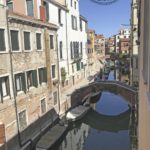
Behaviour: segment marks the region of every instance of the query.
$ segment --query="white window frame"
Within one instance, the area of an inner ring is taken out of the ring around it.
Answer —
[[[23,42],[23,48],[24,52],[29,52],[33,51],[33,36],[31,31],[29,30],[23,30],[22,34],[23,38],[21,39],[23,39],[22,44]],[[24,37],[24,32],[29,32],[30,34],[30,50],[25,50]]]
[[[57,67],[56,69],[56,64],[52,64],[51,67],[51,76],[52,80],[56,80],[57,79],[57,75],[56,74],[57,72],[56,71]],[[55,66],[55,78],[52,77],[52,66]]]
[[[0,75],[0,78],[7,77],[8,77],[9,81],[9,91],[10,95],[9,95],[5,97],[3,97],[3,101],[3,102],[9,99],[10,99],[11,95],[11,80],[10,74],[2,74],[4,75]],[[0,97],[0,101],[2,101],[1,99]]]
[[[42,31],[36,31],[35,34],[35,48],[37,52],[43,51],[44,48],[43,39],[44,41]],[[36,34],[39,34],[37,33],[41,34],[41,49],[37,49],[37,43]]]
[[[47,113],[47,102],[46,97],[44,97],[40,99],[40,112],[41,116]],[[45,99],[46,110],[45,113],[42,113],[41,101],[43,101],[41,100]]]
[[[10,52],[9,51],[8,43],[9,45],[8,40],[8,36],[7,31],[8,33],[7,28],[7,27],[0,26],[0,29],[4,29],[4,33],[5,39],[4,38],[5,42],[5,49],[6,47],[5,51],[0,51],[0,54],[6,53]]]
[[[16,28],[10,28],[9,31],[10,38],[9,36],[10,40],[11,46],[11,52],[14,53],[22,52],[21,48],[22,50],[21,39],[21,34],[20,29]],[[16,50],[12,50],[11,36],[11,31],[18,31],[18,37],[19,43],[18,41],[19,46],[19,50],[15,51]]]
[[[28,123],[29,123],[27,110],[25,107],[24,109],[23,109],[18,112],[18,116],[19,126],[19,130],[22,131],[24,130],[24,129],[22,130],[21,129],[19,117],[19,114],[24,111],[26,112],[26,123],[27,125],[25,129],[26,129],[28,127]]]

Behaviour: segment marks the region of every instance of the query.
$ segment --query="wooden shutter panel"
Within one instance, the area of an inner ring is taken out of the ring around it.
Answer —
[[[42,80],[41,75],[41,69],[38,70],[39,74],[39,83],[41,84],[42,83],[41,78]]]
[[[72,29],[74,29],[74,19],[73,15],[71,15],[72,25]]]
[[[4,29],[0,29],[0,51],[5,51],[6,50],[5,43],[5,38]]]
[[[44,68],[43,71],[44,82],[47,82],[47,68]]]
[[[25,94],[27,90],[26,85],[26,78],[25,73],[22,73],[22,78],[21,76],[22,82],[22,88],[24,92]]]
[[[17,85],[16,80],[17,74],[15,74],[14,77],[15,90],[15,94],[17,97]]]
[[[34,70],[33,69],[32,74],[33,86],[35,86],[37,88],[38,87],[37,76],[37,72],[38,71]]]
[[[0,77],[0,96],[2,104],[3,102],[3,98],[2,85],[2,81]]]

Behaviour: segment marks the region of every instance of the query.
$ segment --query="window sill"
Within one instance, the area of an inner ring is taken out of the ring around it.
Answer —
[[[18,90],[17,95],[21,95],[25,92],[23,91],[19,91]]]
[[[11,96],[5,96],[4,98],[3,96],[3,101],[5,101],[11,98],[9,97]]]
[[[7,51],[0,51],[0,54],[6,54],[10,52]]]
[[[40,49],[37,49],[37,52],[42,52],[44,50]]]
[[[30,87],[29,87],[28,91],[35,89],[37,87],[32,86]]]
[[[24,50],[25,54],[26,53],[32,52],[32,50]]]

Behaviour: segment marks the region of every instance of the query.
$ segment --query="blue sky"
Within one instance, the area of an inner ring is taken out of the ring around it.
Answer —
[[[115,3],[114,4],[105,6],[96,4],[92,2],[89,0],[80,0],[80,14],[87,18],[88,22],[88,26],[96,31],[96,33],[100,34],[104,34],[107,37],[116,34],[121,27],[121,24],[130,24],[130,11],[131,5],[130,7],[131,1],[132,0],[119,0]]]

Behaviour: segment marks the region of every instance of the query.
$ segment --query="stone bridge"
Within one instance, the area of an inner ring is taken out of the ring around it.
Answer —
[[[88,85],[80,88],[75,91],[71,94],[71,107],[77,106],[76,105],[81,103],[85,99],[91,95],[93,93],[99,92],[106,91],[110,92],[123,97],[128,103],[131,107],[137,109],[138,101],[138,91],[130,86],[118,81],[102,81],[98,82],[95,82],[91,83]]]

